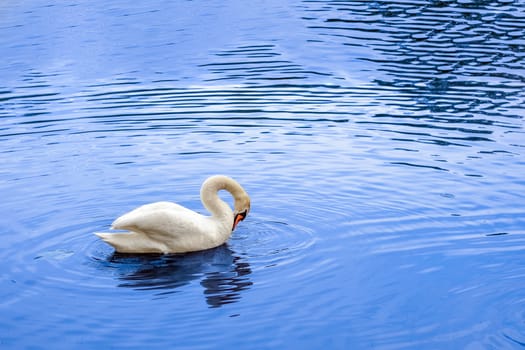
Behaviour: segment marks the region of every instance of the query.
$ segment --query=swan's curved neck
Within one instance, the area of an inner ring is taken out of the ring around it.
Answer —
[[[204,182],[201,188],[201,200],[206,209],[215,217],[222,217],[226,216],[233,219],[233,212],[229,205],[220,198],[218,194],[219,190],[225,190],[231,193],[235,200],[240,197],[244,190],[232,179],[228,177],[220,175],[216,175],[209,178]]]

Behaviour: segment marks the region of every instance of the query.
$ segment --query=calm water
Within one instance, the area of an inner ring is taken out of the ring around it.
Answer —
[[[520,0],[344,1],[86,1],[60,2],[29,0],[0,4],[0,262],[0,345],[1,349],[162,348],[435,349],[512,349],[525,347],[525,2]],[[141,204],[170,199],[203,213],[198,194],[203,179],[215,173],[226,173],[241,182],[252,198],[252,212],[224,247],[189,255],[141,256],[117,255],[91,233],[107,230],[114,218]]]

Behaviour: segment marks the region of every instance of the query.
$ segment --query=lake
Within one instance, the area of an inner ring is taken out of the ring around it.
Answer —
[[[0,235],[0,349],[219,349],[524,349],[525,345],[525,2],[518,0],[344,1],[296,0],[214,1],[70,1],[27,0],[0,4]],[[206,214],[199,197],[200,184],[212,174],[226,174],[238,180],[251,196],[252,210],[225,245],[200,253],[166,255],[119,255],[92,233],[107,231],[115,218],[144,203],[169,200]]]

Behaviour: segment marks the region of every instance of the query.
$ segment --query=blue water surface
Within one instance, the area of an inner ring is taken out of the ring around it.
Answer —
[[[0,349],[516,349],[525,347],[525,4],[522,0],[341,1],[335,0],[85,1],[26,0],[0,3]],[[252,197],[252,211],[224,246],[204,252],[164,256],[118,255],[92,233],[106,230],[117,216],[144,203],[170,199],[204,214],[199,197],[200,184],[211,174],[232,175]]]

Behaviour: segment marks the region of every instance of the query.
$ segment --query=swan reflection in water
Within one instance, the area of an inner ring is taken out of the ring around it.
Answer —
[[[201,279],[201,284],[204,288],[204,294],[207,304],[213,308],[236,302],[240,299],[242,291],[247,289],[253,284],[248,277],[252,272],[248,263],[241,257],[236,254],[225,244],[216,248],[204,251],[184,254],[172,254],[168,255],[152,254],[146,255],[114,253],[109,260],[119,271],[120,287],[132,288],[138,290],[159,290],[158,296],[176,293],[177,289],[197,279]]]

